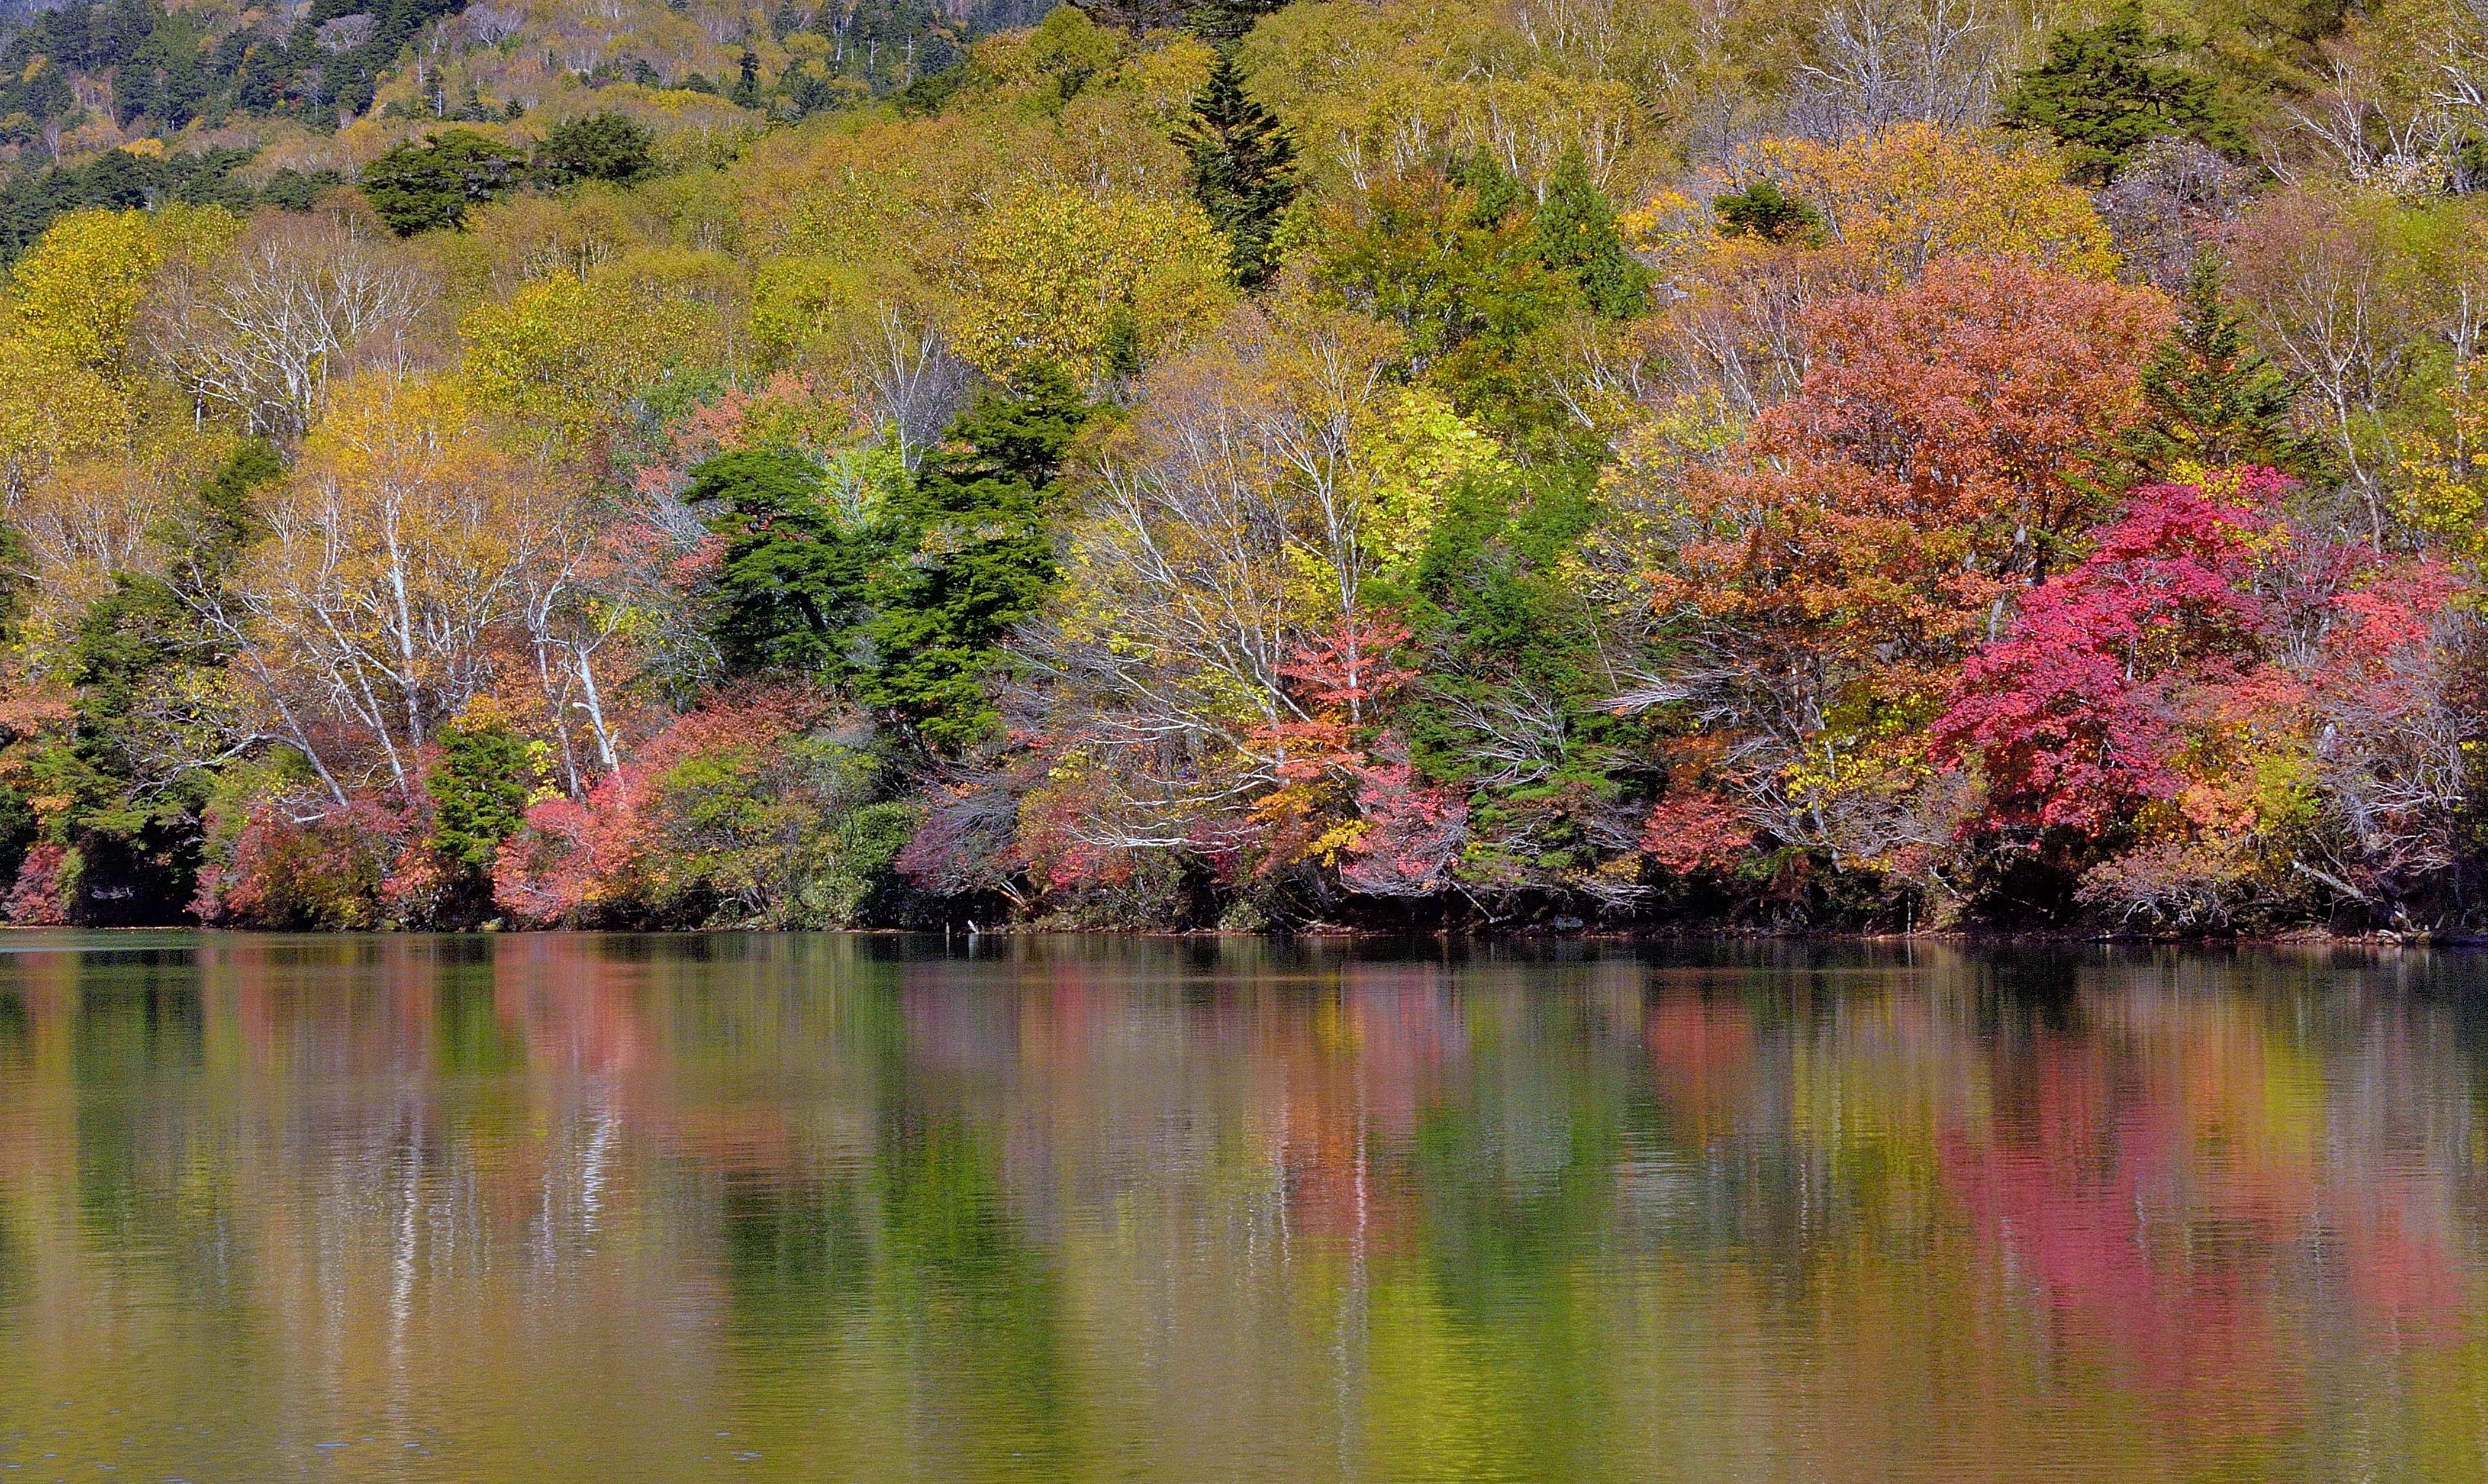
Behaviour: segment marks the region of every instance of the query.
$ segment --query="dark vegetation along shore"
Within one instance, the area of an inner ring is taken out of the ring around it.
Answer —
[[[0,3],[0,888],[14,924],[781,926],[2471,934],[2488,925],[2481,557],[2488,540],[2488,10],[2479,0],[2172,0],[2147,7],[1954,0],[1523,0],[767,6],[537,0],[282,6]]]

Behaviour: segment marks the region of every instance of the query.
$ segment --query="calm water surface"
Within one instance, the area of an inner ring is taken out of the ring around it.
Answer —
[[[0,1480],[1313,1480],[2465,1479],[2488,1478],[2488,959],[2439,955],[1970,954],[1945,949],[1334,949],[1236,942],[1032,940],[979,950],[865,937],[263,938],[168,934],[0,937]]]

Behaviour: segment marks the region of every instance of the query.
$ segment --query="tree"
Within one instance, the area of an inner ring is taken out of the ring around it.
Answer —
[[[468,207],[494,200],[523,185],[529,174],[526,151],[471,130],[456,129],[427,136],[425,144],[401,143],[362,169],[359,184],[364,198],[399,237],[463,226]]]
[[[2241,317],[2226,309],[2219,262],[2206,254],[2192,267],[2179,300],[2179,321],[2142,372],[2143,421],[2127,435],[2124,446],[2145,477],[2160,478],[2234,466],[2266,466],[2302,478],[2320,475],[2330,462],[2322,442],[2296,432],[2291,420],[2296,389],[2244,339]]]
[[[300,752],[331,804],[343,810],[366,779],[380,779],[397,808],[411,801],[420,786],[419,756],[440,728],[492,687],[496,667],[522,647],[512,630],[529,568],[572,561],[583,535],[564,485],[518,462],[493,441],[467,399],[447,381],[364,378],[339,393],[338,404],[306,443],[300,461],[260,508],[269,534],[249,546],[223,589],[189,596],[214,638],[232,652],[240,728]]]
[[[1849,861],[1935,848],[1945,829],[1919,809],[1918,789],[1930,780],[1923,731],[1965,658],[2002,619],[2014,594],[2064,568],[2084,533],[2104,517],[2119,439],[2139,413],[2137,364],[2168,321],[2160,295],[1993,262],[1937,262],[1907,292],[1827,298],[1806,315],[1812,361],[1794,397],[1762,412],[1725,466],[1685,469],[1668,499],[1669,517],[1684,534],[1653,582],[1657,610],[1679,656],[1681,686],[1717,733],[1734,738],[1756,826]]]
[[[1965,666],[1947,711],[1934,729],[1940,757],[1977,759],[1986,788],[1988,824],[2029,828],[2061,827],[2096,837],[2121,826],[2147,800],[2175,800],[2185,784],[2179,767],[2188,707],[2207,685],[2235,681],[2254,659],[2263,613],[2249,590],[2249,538],[2265,524],[2258,513],[2209,498],[2193,487],[2156,487],[2143,490],[2078,569],[2024,594],[2009,635],[1986,647]]]
[[[1350,744],[1364,746],[1389,642],[1366,593],[1383,572],[1413,567],[1451,490],[1496,451],[1432,394],[1389,384],[1398,339],[1364,317],[1297,303],[1241,308],[1212,345],[1151,369],[1139,413],[1109,435],[1075,493],[1061,592],[1023,635],[1032,679],[1009,691],[1011,727],[1042,753],[1027,767],[1040,780],[1022,826],[1065,843],[1022,851],[1023,859],[1131,866],[1147,858],[1291,865],[1346,818],[1356,781],[1340,771]],[[989,838],[992,790],[962,789],[959,815]]]
[[[1230,271],[1243,288],[1258,288],[1271,272],[1270,246],[1280,219],[1296,193],[1294,142],[1272,113],[1245,94],[1242,74],[1232,56],[1221,54],[1193,101],[1191,114],[1176,135],[1192,158],[1194,198],[1227,239]]]
[[[2268,469],[2231,469],[2194,485],[2141,488],[2079,566],[2023,596],[2010,630],[1970,658],[1932,732],[1939,759],[1973,764],[1981,791],[1971,832],[2021,849],[2065,846],[2086,902],[2175,925],[2217,926],[2246,909],[2326,895],[2374,911],[2453,862],[2478,719],[2457,700],[2451,577],[2437,561],[2384,557],[2363,545],[2289,523],[2276,506],[2288,481]]]
[[[799,688],[740,690],[672,721],[583,797],[548,798],[528,808],[525,827],[508,840],[495,869],[495,900],[517,919],[545,924],[680,927],[749,925],[820,928],[850,925],[902,846],[915,812],[908,804],[881,798],[883,770],[853,717],[827,710],[821,694]]]
[[[633,419],[636,400],[670,370],[696,362],[716,345],[717,316],[700,290],[695,263],[686,282],[667,271],[683,265],[661,257],[650,265],[628,257],[583,276],[565,274],[526,284],[506,303],[483,302],[460,325],[466,349],[461,369],[481,403],[515,419],[523,433],[547,445],[577,453]]]
[[[564,121],[548,131],[535,154],[534,169],[539,178],[555,186],[591,180],[628,186],[655,169],[654,134],[627,114],[605,110]]]
[[[238,414],[246,432],[292,437],[306,431],[324,407],[329,384],[369,367],[404,358],[415,322],[437,297],[437,283],[364,212],[338,210],[307,217],[288,212],[263,211],[231,249],[191,266],[159,288],[150,328],[154,348],[196,405]]]
[[[546,776],[539,744],[531,744],[495,706],[479,702],[442,729],[438,739],[439,753],[423,783],[433,806],[433,829],[427,843],[458,878],[479,881],[497,858],[502,842],[523,826],[525,809]]]
[[[2474,360],[2440,393],[2447,417],[2444,432],[2419,431],[2413,434],[2402,466],[2408,485],[2403,501],[2406,516],[2412,523],[2457,554],[2475,560],[2488,553],[2488,378]]]
[[[1230,42],[1249,32],[1258,19],[1280,9],[1285,0],[1177,0],[1134,4],[1127,0],[1100,0],[1094,8],[1107,17],[1144,30],[1160,10],[1179,11],[1182,27],[1214,42]]]
[[[1751,146],[1752,167],[1788,197],[1820,214],[1820,232],[1793,231],[1784,240],[1805,246],[1812,275],[1847,289],[1892,288],[1909,282],[1932,262],[1958,257],[2014,257],[2059,273],[2101,279],[2114,276],[2118,264],[2110,234],[2084,191],[2067,182],[2052,152],[1999,141],[1992,134],[1911,122],[1833,145],[1803,139],[1764,139]]]
[[[15,332],[34,352],[117,381],[127,369],[127,351],[150,281],[164,258],[164,243],[144,212],[87,210],[63,215],[11,270],[14,296],[11,311]]]
[[[1102,202],[1056,182],[1034,182],[1009,190],[975,221],[964,243],[962,286],[949,327],[956,353],[989,376],[1007,381],[1037,362],[1049,362],[1084,383],[1125,372],[1114,360],[1147,359],[1180,346],[1186,336],[1213,323],[1233,298],[1226,265],[1228,248],[1205,214],[1191,202],[1150,199],[1117,191]]]
[[[902,716],[936,751],[961,752],[988,734],[1000,719],[985,686],[1005,663],[1001,645],[1015,625],[1032,615],[1056,577],[1052,488],[1061,458],[1092,408],[1063,372],[1039,363],[1006,392],[987,392],[958,419],[943,448],[927,459],[912,486],[890,498],[880,535],[888,552],[872,580],[874,665],[858,688],[863,699]]]
[[[1522,338],[1563,311],[1573,284],[1545,262],[1529,212],[1498,209],[1496,177],[1481,182],[1485,191],[1431,171],[1378,184],[1357,200],[1329,203],[1321,211],[1321,245],[1313,265],[1315,281],[1344,302],[1403,330],[1411,357],[1426,367],[1469,346],[1481,371],[1507,364]]]
[[[1630,255],[1618,229],[1613,208],[1592,180],[1583,154],[1577,148],[1567,152],[1537,208],[1534,220],[1539,258],[1552,271],[1571,279],[1592,312],[1612,320],[1631,319],[1647,309],[1650,270]]]
[[[1778,184],[1766,179],[1750,184],[1741,191],[1722,194],[1712,202],[1723,237],[1748,236],[1774,242],[1788,241],[1821,230],[1823,215],[1802,201],[1785,195]]]
[[[694,468],[684,499],[695,508],[719,507],[708,524],[727,539],[715,581],[723,610],[713,630],[731,673],[779,671],[835,682],[847,678],[858,644],[870,553],[862,533],[839,518],[821,497],[822,468],[806,457],[786,450],[757,449],[719,455]]]
[[[235,546],[234,513],[246,506],[251,489],[277,473],[266,445],[243,444],[208,479],[197,502],[155,523],[170,578],[156,574],[156,562],[115,570],[106,588],[75,614],[62,657],[71,697],[67,728],[34,738],[16,762],[20,777],[37,782],[45,836],[76,869],[55,880],[61,915],[85,923],[153,923],[178,919],[190,896],[201,860],[201,818],[212,790],[212,775],[195,765],[202,750],[193,698],[213,688],[224,655],[214,635],[202,633],[178,584],[214,583],[231,567]]]
[[[2106,184],[2132,152],[2155,136],[2178,134],[2241,158],[2249,146],[2244,131],[2210,76],[2159,61],[2191,49],[2178,38],[2151,33],[2139,5],[2129,0],[2101,24],[2090,29],[2059,31],[2050,40],[2048,60],[2023,74],[2000,105],[1998,118],[2007,126],[2044,130],[2070,149],[2074,178],[2094,184]]]

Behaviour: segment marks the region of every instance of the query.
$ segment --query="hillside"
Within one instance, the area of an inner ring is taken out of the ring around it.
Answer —
[[[21,249],[63,206],[126,206],[165,199],[232,206],[262,200],[295,207],[398,140],[440,125],[508,125],[535,112],[553,118],[608,107],[671,128],[733,129],[871,102],[954,64],[972,38],[1037,17],[1036,0],[972,0],[954,5],[871,0],[824,7],[673,5],[648,0],[593,4],[411,0],[386,5],[336,0],[242,7],[139,0],[74,0],[52,6],[9,5],[0,20],[0,159],[12,176],[0,230],[8,251]]]
[[[2488,493],[2488,17],[2465,0],[2391,0],[2362,11],[2200,4],[2005,13],[1953,0],[1845,0],[1840,6],[1473,0],[811,12],[478,3],[450,14],[148,9],[14,13],[0,380],[0,869],[10,920],[258,925],[1547,927],[2476,932],[2488,894],[2488,650],[2477,623]]]

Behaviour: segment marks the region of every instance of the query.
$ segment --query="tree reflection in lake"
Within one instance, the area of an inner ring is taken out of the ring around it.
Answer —
[[[0,1460],[253,1479],[322,1466],[388,1478],[1312,1478],[2479,1477],[2488,1366],[2481,1351],[2488,962],[2450,954],[1966,953],[1949,948],[1344,948],[1245,941],[1032,939],[962,948],[879,938],[283,938],[159,934],[0,940]]]

